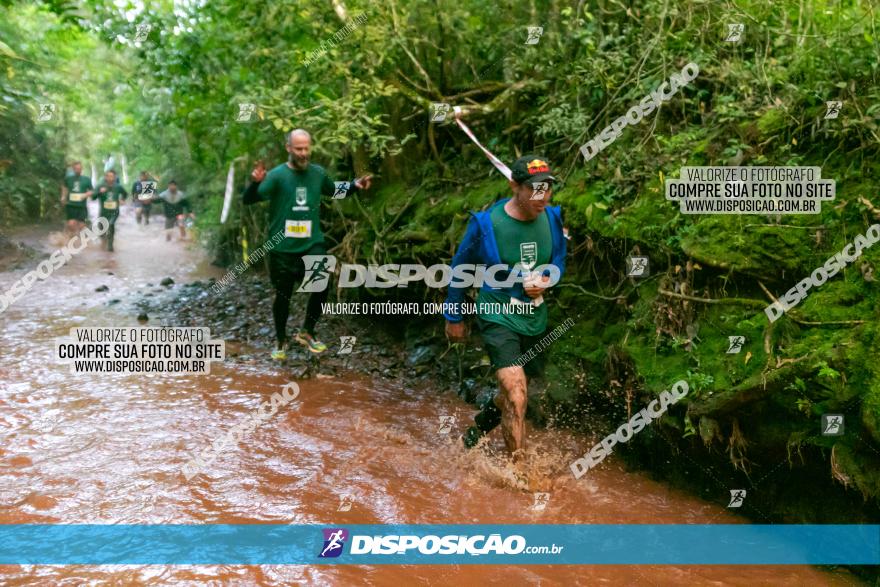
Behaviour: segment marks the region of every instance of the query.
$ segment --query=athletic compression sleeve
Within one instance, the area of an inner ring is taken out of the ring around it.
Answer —
[[[243,204],[248,205],[253,204],[261,201],[259,193],[259,189],[260,183],[256,182],[251,182],[246,188],[243,193]]]

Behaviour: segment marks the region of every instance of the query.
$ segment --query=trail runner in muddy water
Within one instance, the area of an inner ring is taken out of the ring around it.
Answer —
[[[151,210],[153,201],[157,196],[155,189],[156,181],[150,177],[146,171],[141,171],[138,181],[134,182],[131,192],[135,207],[136,220],[138,224],[149,225]]]
[[[194,218],[190,203],[183,191],[179,190],[175,180],[171,180],[168,185],[168,189],[162,192],[159,196],[163,203],[165,221],[166,237],[166,241],[170,241],[173,234],[173,230],[175,226],[179,226],[179,236],[180,240],[186,240],[186,220],[189,218]]]
[[[277,347],[272,353],[273,360],[285,360],[288,346],[286,328],[293,288],[302,282],[306,273],[303,255],[327,255],[319,218],[321,196],[332,196],[337,193],[336,187],[323,168],[310,162],[311,138],[306,130],[296,129],[287,134],[286,149],[289,154],[288,161],[267,172],[262,162],[258,162],[251,175],[252,181],[243,193],[243,202],[247,205],[262,201],[270,201],[270,218],[269,235],[283,233],[285,238],[268,254],[270,279],[275,291],[273,310]],[[315,354],[325,351],[327,346],[315,338],[315,327],[322,314],[321,304],[326,301],[330,287],[310,293],[303,326],[293,339]],[[349,192],[370,189],[371,175],[348,181]]]
[[[61,202],[65,204],[66,224],[65,228],[68,237],[71,237],[84,229],[88,217],[87,200],[93,195],[93,186],[90,178],[82,175],[82,163],[76,160],[72,165],[72,173],[66,174],[61,187]]]
[[[518,159],[511,168],[511,198],[497,202],[485,211],[474,213],[452,263],[453,268],[461,264],[506,265],[514,271],[528,272],[528,277],[510,287],[493,288],[484,282],[477,297],[477,322],[499,384],[499,391],[493,401],[489,401],[475,417],[476,425],[469,428],[462,439],[469,449],[500,423],[506,446],[516,460],[521,457],[524,443],[528,379],[543,374],[543,354],[539,353],[525,362],[522,357],[544,336],[547,326],[547,305],[543,302],[550,276],[531,273],[532,268],[549,264],[564,272],[566,246],[560,208],[548,206],[555,179],[544,157],[529,155]],[[467,330],[461,313],[445,312],[447,336],[454,342],[466,340]],[[447,307],[452,308],[464,301],[465,288],[456,287],[454,278],[448,290]],[[533,313],[493,312],[498,304],[533,304]],[[497,280],[507,281],[506,273],[498,272]]]
[[[115,171],[111,169],[106,172],[103,181],[96,187],[93,198],[100,200],[101,206],[99,216],[108,220],[109,227],[104,238],[106,250],[110,252],[114,252],[115,225],[120,213],[120,207],[122,203],[128,195],[117,179]]]

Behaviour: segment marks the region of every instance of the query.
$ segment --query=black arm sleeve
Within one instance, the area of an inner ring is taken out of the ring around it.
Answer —
[[[243,204],[248,205],[253,204],[261,201],[258,191],[260,184],[259,182],[254,182],[252,181],[245,189],[243,192]]]

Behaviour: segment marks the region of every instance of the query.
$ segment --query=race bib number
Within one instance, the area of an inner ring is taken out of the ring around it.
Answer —
[[[312,220],[302,221],[294,221],[288,220],[285,224],[285,238],[310,238],[312,233]]]
[[[78,193],[70,192],[69,197],[70,201],[74,202],[78,202],[83,201],[87,198],[85,193]]]
[[[114,210],[118,208],[118,202],[108,200],[103,203],[103,208],[111,210]]]

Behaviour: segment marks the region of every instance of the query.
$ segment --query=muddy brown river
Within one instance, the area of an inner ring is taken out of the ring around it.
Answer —
[[[105,524],[345,524],[602,523],[748,523],[725,509],[626,471],[613,459],[581,480],[574,480],[567,465],[591,445],[590,439],[559,431],[529,430],[530,452],[523,468],[515,469],[491,451],[503,448],[499,433],[492,434],[489,452],[465,452],[457,440],[475,411],[451,393],[439,395],[365,376],[320,377],[299,381],[301,395],[188,483],[180,471],[193,452],[209,445],[290,379],[283,369],[217,362],[206,375],[71,375],[67,366],[55,362],[53,341],[74,327],[136,326],[135,296],[168,275],[178,284],[223,273],[208,264],[205,254],[193,243],[165,241],[160,221],[143,228],[133,223],[133,210],[123,209],[113,254],[92,245],[0,315],[0,523]],[[0,566],[0,585],[453,585],[861,585],[850,573],[802,566],[310,566],[278,565],[248,566],[88,566]],[[53,250],[46,230],[13,233],[11,237]],[[0,288],[7,288],[37,261],[22,269],[0,274]],[[544,511],[533,511],[533,491],[547,491],[551,497]],[[440,414],[457,418],[449,435],[438,431]],[[338,512],[343,495],[351,496],[351,510]],[[252,316],[269,324],[271,316]]]

